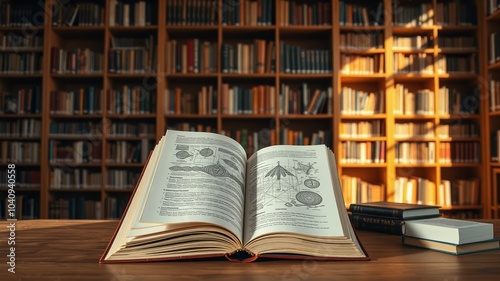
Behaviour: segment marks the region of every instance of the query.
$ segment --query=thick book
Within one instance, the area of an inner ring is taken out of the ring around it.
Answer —
[[[212,133],[168,130],[150,155],[113,237],[100,259],[100,263],[136,262],[221,257],[234,261],[249,262],[261,257],[294,259],[315,258],[323,260],[370,260],[351,225],[343,201],[334,154],[326,145],[301,146],[281,145],[262,148],[247,159],[246,152],[238,142],[226,136]]]
[[[366,215],[362,214],[351,213],[349,216],[352,225],[355,229],[371,231],[391,234],[400,235],[404,235],[405,225],[405,220],[401,219],[397,219],[385,217]]]
[[[473,253],[487,251],[496,250],[500,249],[500,240],[496,239],[487,240],[473,243],[460,244],[448,243],[444,242],[425,239],[416,238],[407,236],[403,236],[403,244],[405,245],[428,249],[449,254],[458,255],[468,254]]]
[[[478,242],[493,239],[494,237],[493,224],[473,221],[445,218],[428,218],[430,219],[409,220],[405,222],[405,236],[457,244],[462,244]]]
[[[411,219],[429,217],[435,217],[440,216],[439,206],[429,205],[415,204],[380,201],[381,202],[373,202],[350,204],[349,209],[350,212],[354,213],[385,217],[399,219]]]

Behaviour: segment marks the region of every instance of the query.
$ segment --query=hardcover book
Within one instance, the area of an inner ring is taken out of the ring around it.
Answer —
[[[429,219],[410,220],[405,222],[405,235],[412,237],[437,241],[456,244],[465,244],[494,239],[493,224],[455,219],[445,218],[431,218]]]
[[[439,207],[440,206],[418,204],[402,203],[379,201],[381,202],[372,202],[352,204],[348,207],[350,212],[355,213],[375,216],[379,216],[398,219],[411,219],[429,217],[435,217],[440,216]]]
[[[168,130],[150,155],[121,220],[108,246],[100,259],[101,263],[150,261],[221,257],[234,261],[250,262],[260,257],[298,259],[313,257],[329,260],[369,260],[368,256],[350,224],[343,200],[333,152],[324,145],[298,146],[284,145],[272,146],[261,149],[248,158],[245,151],[239,143],[228,137],[212,133],[198,132],[184,132]]]
[[[498,239],[494,239],[464,244],[457,244],[418,238],[403,236],[403,244],[432,250],[449,254],[460,255],[473,253],[492,250],[496,250],[500,249],[500,242]]]

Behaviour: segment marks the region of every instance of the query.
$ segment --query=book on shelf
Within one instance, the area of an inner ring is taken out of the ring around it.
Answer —
[[[334,154],[325,145],[309,146],[270,146],[257,151],[249,158],[241,145],[233,139],[217,134],[202,132],[185,132],[169,130],[151,153],[120,222],[101,258],[100,263],[131,262],[217,257],[224,257],[233,261],[250,262],[260,257],[298,259],[313,257],[329,260],[368,260],[369,257],[352,228],[343,202]]]
[[[439,206],[431,205],[417,204],[403,203],[393,202],[380,201],[376,202],[370,202],[351,204],[349,207],[349,211],[354,214],[360,214],[384,217],[398,219],[412,219],[428,217],[433,217],[440,216]]]
[[[456,255],[460,255],[473,253],[500,249],[500,240],[496,239],[487,240],[478,242],[463,244],[457,244],[431,240],[425,239],[421,239],[407,236],[403,236],[403,245],[413,246],[432,250],[445,253]]]
[[[439,217],[437,218],[430,218],[414,220],[409,220],[405,222],[405,236],[417,238],[456,244],[463,244],[479,242],[494,239],[493,224],[488,223]]]

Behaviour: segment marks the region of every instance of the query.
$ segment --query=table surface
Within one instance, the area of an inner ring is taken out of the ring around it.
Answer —
[[[117,221],[71,220],[26,220],[15,222],[15,273],[8,272],[9,266],[6,262],[9,254],[8,238],[11,232],[7,226],[11,222],[4,221],[0,223],[0,280],[105,280],[109,281],[176,280],[256,280],[261,281],[270,280],[279,281],[334,280],[438,280],[444,281],[467,280],[499,280],[500,272],[500,250],[457,256],[402,245],[400,236],[364,231],[357,232],[360,239],[370,256],[371,261],[262,260],[250,263],[236,263],[222,259],[116,264],[99,264],[98,262],[118,223]],[[495,237],[500,237],[500,220],[492,221],[495,229]]]

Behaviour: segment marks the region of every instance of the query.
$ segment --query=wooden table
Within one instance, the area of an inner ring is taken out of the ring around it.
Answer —
[[[402,245],[400,236],[358,231],[359,237],[371,257],[371,261],[309,261],[267,260],[244,264],[230,262],[224,259],[213,260],[140,263],[124,264],[99,264],[98,260],[110,239],[118,221],[64,220],[28,220],[17,222],[15,236],[16,274],[10,273],[6,264],[8,252],[8,238],[10,234],[6,221],[0,222],[0,280],[52,280],[105,280],[109,281],[176,280],[252,280],[259,281],[272,280],[276,281],[337,280],[438,280],[446,281],[467,280],[500,280],[500,251],[494,251],[457,256]],[[500,220],[492,221],[495,225],[495,237],[500,237]]]

